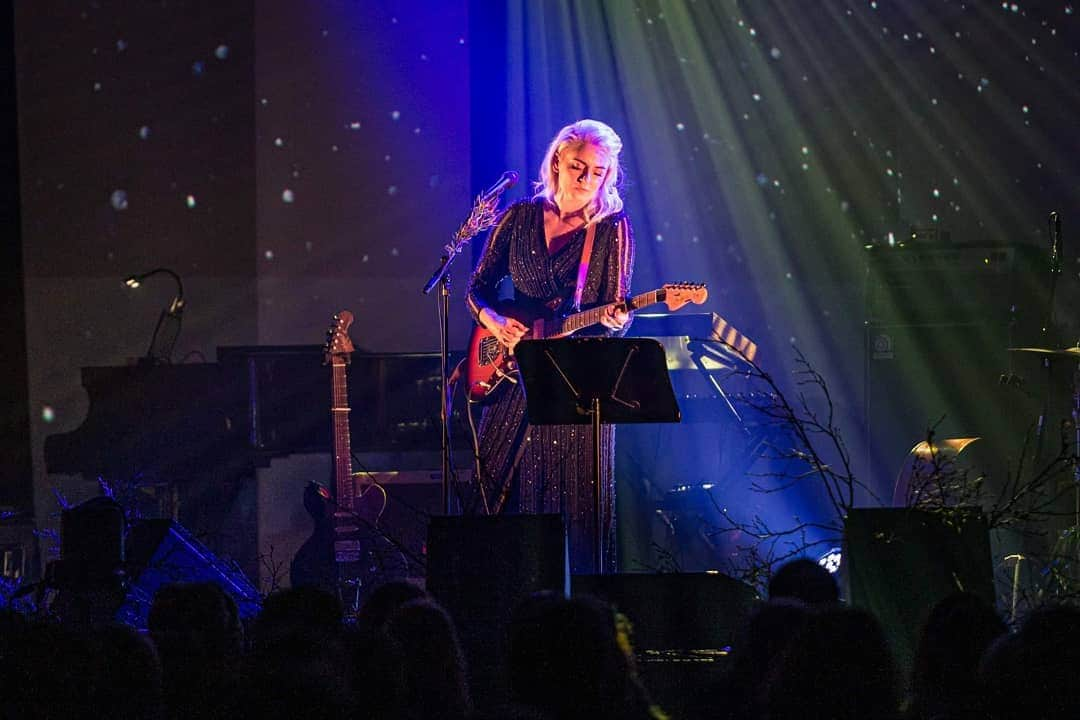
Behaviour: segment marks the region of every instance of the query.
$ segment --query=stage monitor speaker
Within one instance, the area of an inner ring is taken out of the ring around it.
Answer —
[[[719,573],[681,573],[659,574],[633,573],[610,575],[579,575],[572,578],[573,595],[585,594],[595,596],[612,604],[632,622],[634,630],[634,644],[639,653],[650,650],[676,650],[681,651],[729,648],[759,600],[754,588],[741,581]]]
[[[518,601],[535,591],[548,590],[568,593],[568,572],[565,530],[561,516],[551,514],[472,517],[439,516],[431,518],[428,530],[426,586],[429,592],[459,620],[507,618]]]
[[[918,635],[930,609],[939,601],[957,591],[973,592],[993,604],[994,596],[989,532],[982,511],[953,509],[948,520],[936,514],[903,508],[851,509],[845,521],[845,546],[842,552],[850,604],[870,610],[882,624],[902,668],[910,669]]]
[[[110,497],[100,495],[61,512],[61,562],[55,567],[60,585],[113,578],[125,559],[125,532],[126,520],[122,507]]]
[[[472,669],[474,694],[486,695],[499,684],[505,655],[505,635],[508,622],[515,607],[531,593],[546,590],[568,594],[568,562],[565,527],[561,516],[553,514],[471,517],[440,516],[431,518],[428,530],[426,588],[447,610],[456,623]]]
[[[216,584],[237,603],[240,618],[246,620],[254,617],[260,611],[261,599],[256,589],[237,567],[219,559],[181,525],[169,520],[143,520],[132,527],[127,536],[127,563],[128,583],[126,595],[115,617],[119,621],[141,630],[147,628],[147,620],[154,596],[161,587],[173,583],[210,582]]]

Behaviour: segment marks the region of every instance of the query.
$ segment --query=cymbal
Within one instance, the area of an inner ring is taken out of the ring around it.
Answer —
[[[969,444],[981,439],[980,437],[967,437],[963,438],[950,438],[932,444],[925,440],[918,443],[908,453],[924,460],[930,459],[937,455],[948,457],[953,457],[960,454]]]
[[[1007,348],[1011,352],[1022,352],[1036,354],[1046,356],[1065,357],[1080,360],[1080,346],[1059,349],[1033,348],[1034,347]]]

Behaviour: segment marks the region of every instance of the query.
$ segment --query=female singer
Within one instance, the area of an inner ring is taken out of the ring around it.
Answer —
[[[534,198],[509,206],[491,234],[468,285],[466,302],[473,317],[511,351],[528,330],[522,322],[498,311],[499,283],[508,276],[513,283],[514,307],[532,316],[558,303],[569,310],[578,291],[581,310],[626,299],[634,261],[633,237],[619,192],[621,139],[607,124],[593,120],[582,120],[565,127],[554,137],[542,162]],[[596,572],[593,550],[597,535],[594,527],[593,442],[589,425],[529,426],[524,397],[519,384],[502,383],[491,403],[485,407],[478,432],[480,478],[491,512],[561,513],[567,525],[572,573]],[[601,514],[604,572],[615,570],[614,479],[614,426],[604,425],[601,440]],[[626,311],[609,308],[600,319],[606,334],[622,335],[632,319]],[[589,233],[593,235],[590,257],[582,258]],[[579,290],[579,272],[585,273]]]

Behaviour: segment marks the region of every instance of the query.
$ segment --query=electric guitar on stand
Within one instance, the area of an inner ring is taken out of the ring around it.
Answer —
[[[671,312],[689,303],[703,304],[708,296],[706,285],[697,283],[672,283],[651,291],[634,296],[621,303],[612,303],[560,317],[547,317],[528,314],[509,304],[499,306],[498,313],[518,320],[530,328],[525,339],[551,339],[568,336],[580,330],[600,323],[603,314],[607,308],[617,306],[627,311],[638,310],[663,302]],[[516,363],[512,355],[487,328],[478,325],[472,330],[465,369],[467,398],[472,402],[483,402],[492,398],[494,392],[505,380],[516,384]]]
[[[370,481],[363,488],[353,473],[349,421],[350,412],[346,372],[354,348],[347,332],[353,321],[353,313],[343,310],[333,317],[324,351],[325,363],[331,366],[331,411],[333,444],[334,496],[323,486],[311,481],[305,489],[304,506],[312,516],[315,526],[312,536],[304,543],[294,558],[290,570],[291,586],[314,585],[347,596],[358,596],[386,571],[381,547],[386,544],[378,529],[378,522],[386,504],[386,491],[376,483]]]

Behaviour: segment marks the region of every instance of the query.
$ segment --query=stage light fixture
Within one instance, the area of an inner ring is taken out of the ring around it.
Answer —
[[[818,564],[823,567],[831,574],[835,574],[839,572],[841,566],[842,556],[841,548],[837,547],[832,547],[818,559]]]

